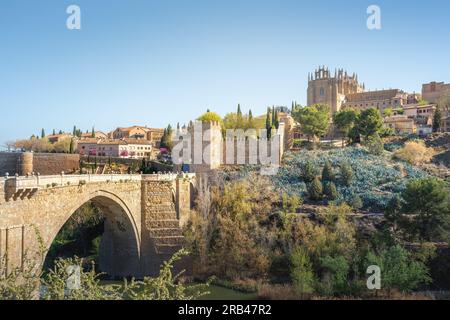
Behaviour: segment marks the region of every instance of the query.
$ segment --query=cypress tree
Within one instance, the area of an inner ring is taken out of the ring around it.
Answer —
[[[41,133],[41,138],[44,138],[45,136],[45,132],[44,128],[42,128]]]
[[[92,127],[91,136],[93,138],[95,138],[95,129],[96,128]]]
[[[308,188],[308,194],[310,199],[316,201],[321,200],[322,198],[323,190],[322,185],[319,179],[319,178],[316,177],[309,185]]]
[[[332,182],[326,182],[324,188],[324,193],[326,196],[328,200],[336,200],[336,199],[338,195],[337,189],[334,183]]]
[[[74,125],[72,134],[73,136],[77,136],[77,129],[75,125]]]
[[[328,161],[326,161],[322,171],[322,181],[324,181],[329,182],[334,181],[335,176],[333,170],[331,163]]]
[[[56,135],[56,133],[55,129],[53,129],[53,133],[51,134]]]
[[[268,108],[266,118],[266,125],[265,125],[267,132],[267,138],[271,138],[271,127],[272,129],[271,123],[270,112],[270,108]]]
[[[351,167],[348,163],[343,163],[341,166],[341,178],[344,185],[348,187],[350,186],[353,180],[353,171]]]
[[[74,153],[74,140],[72,137],[70,142],[69,149],[69,153],[72,154]]]
[[[438,132],[441,126],[442,118],[442,113],[440,107],[438,106],[435,111],[433,118],[432,128],[433,132]]]

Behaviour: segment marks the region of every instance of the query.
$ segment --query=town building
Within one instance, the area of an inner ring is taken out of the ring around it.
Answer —
[[[154,128],[150,128],[143,126],[134,126],[130,127],[126,127],[124,128],[120,127],[110,133],[110,138],[115,139],[131,138],[134,139],[142,139],[147,140],[152,142],[154,147],[159,148],[159,144],[164,132],[164,129]]]
[[[94,138],[105,139],[109,138],[108,137],[108,135],[103,132],[99,131],[95,131],[94,134]],[[92,133],[93,132],[88,132],[81,134],[80,140],[81,139],[86,139],[93,138]]]
[[[450,99],[450,84],[447,84],[443,82],[431,82],[422,85],[422,99],[430,103],[434,103],[437,104],[441,102],[441,99],[447,96],[447,99]]]
[[[63,141],[67,139],[71,139],[73,136],[71,134],[61,133],[63,134],[59,134],[49,135],[46,137],[50,143],[55,143]]]
[[[152,144],[150,141],[143,139],[135,139],[131,138],[117,139],[88,138],[78,141],[78,151],[80,155],[101,156],[127,158],[145,158],[152,159]]]

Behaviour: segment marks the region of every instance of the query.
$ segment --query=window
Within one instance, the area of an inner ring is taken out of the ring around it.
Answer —
[[[324,96],[324,89],[322,86],[320,89],[320,96]]]

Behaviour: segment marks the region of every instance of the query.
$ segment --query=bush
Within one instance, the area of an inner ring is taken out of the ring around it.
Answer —
[[[319,179],[320,178],[315,177],[313,181],[309,184],[308,189],[309,198],[312,200],[313,200],[317,201],[322,199],[323,191],[322,185]]]
[[[314,290],[315,281],[315,277],[309,255],[306,250],[300,247],[298,247],[293,250],[290,257],[291,269],[290,273],[292,282],[296,290],[302,297],[306,294],[311,294]]]
[[[295,288],[291,285],[271,285],[267,284],[261,286],[258,291],[258,299],[263,300],[299,300],[300,296]]]
[[[403,148],[397,150],[394,154],[395,157],[402,160],[407,162],[413,165],[417,165],[429,162],[433,158],[434,154],[433,148],[426,148],[424,141],[408,141]]]
[[[353,195],[350,201],[349,205],[355,210],[361,210],[359,209],[363,208],[363,203],[361,197],[358,195]]]
[[[372,252],[367,253],[366,262],[367,266],[372,265],[376,265],[381,268],[382,280],[382,289],[387,291],[389,296],[393,288],[404,292],[409,292],[415,289],[422,283],[429,283],[431,280],[428,274],[428,270],[423,262],[414,260],[411,256],[405,249],[398,245],[382,251],[378,256]]]

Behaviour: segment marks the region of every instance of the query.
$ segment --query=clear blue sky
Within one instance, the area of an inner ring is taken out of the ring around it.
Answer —
[[[42,0],[36,1],[0,0],[0,146],[6,141],[39,133],[43,126],[48,134],[53,129],[71,131],[74,124],[84,129],[110,130],[117,126],[140,124],[156,127],[187,122],[209,108],[223,115],[240,103],[245,111],[250,107],[255,115],[263,113],[268,105],[289,105],[293,99],[302,104],[306,103],[307,74],[319,65],[327,65],[331,68],[342,67],[357,73],[370,89],[394,87],[410,91],[420,91],[422,83],[435,80],[450,82],[450,2],[446,0],[411,1],[395,0],[348,1],[250,0],[183,0],[114,0]],[[382,30],[370,32],[366,26],[366,10],[369,4],[379,4],[382,15]],[[82,29],[73,31],[66,29],[66,7],[71,4],[80,5],[82,15]]]

